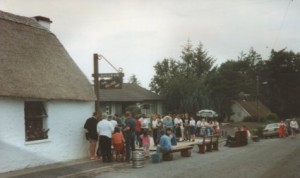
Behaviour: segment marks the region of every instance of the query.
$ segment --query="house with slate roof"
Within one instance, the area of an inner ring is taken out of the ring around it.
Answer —
[[[142,112],[148,116],[152,113],[158,114],[162,114],[163,112],[163,98],[160,96],[146,89],[135,84],[125,83],[124,82],[121,89],[100,89],[100,104],[101,110],[102,112],[106,112],[109,114],[117,114],[122,115],[120,114],[124,113],[126,108],[131,105],[135,105],[141,108]]]
[[[253,116],[260,116],[258,117],[266,116],[272,113],[269,108],[268,108],[260,101],[253,101],[239,100],[234,102],[232,106],[232,110],[234,114],[230,117],[231,120],[236,121],[244,121],[242,120],[246,117]]]
[[[51,19],[39,16],[31,18],[0,11],[0,122],[0,153],[1,157],[0,162],[0,172],[4,172],[36,166],[61,162],[83,158],[87,156],[87,143],[85,139],[83,125],[86,119],[91,116],[94,110],[94,102],[96,98],[93,90],[91,84],[73,60],[55,35],[49,30]]]

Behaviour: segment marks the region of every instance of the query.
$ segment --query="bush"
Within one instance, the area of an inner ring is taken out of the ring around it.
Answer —
[[[243,121],[244,122],[257,122],[258,120],[256,116],[248,116],[244,118]]]
[[[272,113],[267,116],[267,121],[270,122],[279,122],[280,119],[279,118],[275,113]]]
[[[279,118],[276,114],[272,113],[271,114],[264,116],[259,117],[259,118],[256,116],[248,116],[243,119],[244,122],[255,122],[268,123],[279,122]]]
[[[257,128],[253,130],[253,135],[257,135],[259,137],[263,137],[263,131],[264,127],[260,126],[258,127]]]

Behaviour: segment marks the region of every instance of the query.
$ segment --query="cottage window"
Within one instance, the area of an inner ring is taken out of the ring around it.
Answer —
[[[26,141],[30,141],[46,139],[48,138],[48,130],[49,130],[46,126],[46,122],[47,114],[44,105],[44,103],[39,101],[31,101],[29,102],[25,102],[25,131]]]

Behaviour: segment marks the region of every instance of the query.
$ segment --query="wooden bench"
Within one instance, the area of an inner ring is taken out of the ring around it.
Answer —
[[[204,136],[202,142],[201,142],[197,144],[199,149],[198,153],[204,154],[206,152],[218,151],[219,149],[218,144],[219,146],[219,137],[221,136],[217,135],[213,135],[209,136]]]
[[[172,153],[177,152],[181,152],[181,156],[184,157],[190,157],[191,155],[191,151],[193,147],[191,146],[176,146],[178,147],[173,147],[172,150],[165,152],[162,153],[162,160],[166,161],[170,161],[173,160],[173,156]]]

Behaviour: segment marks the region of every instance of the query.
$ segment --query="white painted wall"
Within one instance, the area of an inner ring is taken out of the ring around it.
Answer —
[[[66,161],[87,157],[87,142],[85,139],[83,126],[87,118],[92,115],[94,108],[94,102],[57,101],[50,101],[46,102],[46,109],[48,114],[47,123],[49,129],[48,136],[48,140],[39,141],[25,142],[25,131],[24,108],[24,100],[16,100],[0,98],[0,158],[0,173],[30,167]]]
[[[250,114],[239,104],[235,102],[232,106],[232,110],[234,114],[230,117],[231,120],[236,121],[243,121],[244,118],[248,116],[250,116]]]

